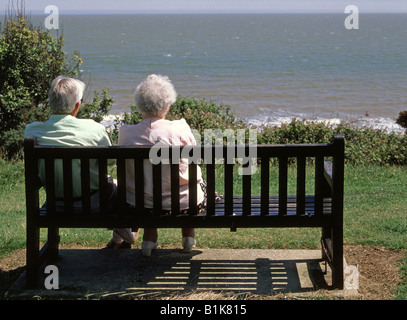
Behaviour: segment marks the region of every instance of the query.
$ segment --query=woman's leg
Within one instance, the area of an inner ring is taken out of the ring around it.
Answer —
[[[133,232],[131,228],[113,228],[113,234],[112,238],[107,245],[106,248],[113,249],[130,249],[133,242],[137,241],[139,232],[139,228],[136,232]]]
[[[185,228],[183,229],[182,230],[182,239],[183,251],[186,252],[191,252],[192,248],[195,246],[196,242],[194,238],[195,238],[195,229],[193,228]]]
[[[150,241],[155,243],[156,242],[157,242],[158,237],[158,233],[156,228],[144,228],[143,241]]]
[[[190,237],[194,238],[195,236],[195,229],[193,228],[183,228],[182,231],[182,235],[183,239],[185,237]]]
[[[157,229],[155,228],[144,228],[143,240],[142,245],[142,254],[145,256],[149,256],[151,255],[151,251],[157,247],[158,243],[157,241],[158,237]]]

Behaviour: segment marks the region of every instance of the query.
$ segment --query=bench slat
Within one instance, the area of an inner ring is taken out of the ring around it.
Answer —
[[[159,164],[153,164],[153,207],[154,215],[158,216],[161,214],[162,210],[162,180],[161,182],[162,176],[162,165],[161,163]]]
[[[72,167],[72,159],[70,158],[64,158],[63,161],[63,174],[64,196],[64,210],[68,213],[72,212],[73,210],[73,188]]]
[[[91,197],[90,186],[90,167],[89,163],[90,159],[88,158],[81,158],[81,184],[82,206],[82,214],[90,214],[91,208],[90,195]]]
[[[207,212],[209,212],[209,216],[214,215],[215,203],[215,165],[213,161],[212,163],[207,165],[206,168],[206,175],[207,181],[206,179],[207,185]]]
[[[179,179],[179,163],[172,163],[171,166],[171,207],[172,213],[173,215],[180,211],[180,197],[179,190],[180,186]]]
[[[197,165],[192,163],[188,165],[188,169],[189,179],[188,184],[189,208],[189,214],[192,215],[198,214],[197,213]]]
[[[324,191],[323,186],[324,172],[324,160],[323,156],[317,156],[315,160],[315,214],[317,215],[321,215],[322,213],[322,196]]]
[[[135,179],[134,177],[135,187],[134,185],[135,191],[136,213],[141,215],[144,209],[144,162],[143,158],[135,158],[134,161],[134,171]]]
[[[233,213],[233,164],[228,164],[227,161],[226,156],[224,160],[225,161],[224,168],[224,191],[225,211],[225,215],[232,215]]]
[[[55,160],[53,159],[46,158],[45,161],[45,180],[46,186],[50,186],[47,190],[46,195],[47,213],[51,215],[55,214],[56,210],[55,186]]]
[[[104,215],[108,213],[108,191],[107,170],[107,159],[105,158],[99,158],[98,160],[99,176],[99,192],[100,210],[100,214]]]
[[[304,156],[301,156],[297,157],[297,215],[299,215],[304,214],[305,210],[305,196],[306,194],[305,189],[306,183],[306,157]]]
[[[286,157],[279,157],[279,214],[284,216],[287,212],[287,188],[288,170],[287,165],[288,167],[288,158]]]
[[[251,211],[251,175],[247,174],[243,174],[242,178],[243,196],[243,215],[249,215]],[[244,168],[248,168],[248,164],[243,166]]]
[[[118,211],[119,215],[123,215],[126,213],[126,209],[125,205],[126,201],[126,162],[124,158],[120,158],[116,160],[117,170],[117,187]]]
[[[269,196],[270,190],[269,192],[270,180],[270,165],[269,158],[267,157],[262,157],[261,160],[261,209],[262,215],[266,215],[269,209]]]
[[[281,215],[279,208],[281,202],[278,196],[272,196],[268,197],[268,211],[264,212],[262,209],[262,204],[263,198],[258,196],[252,196],[250,200],[251,211],[251,215]],[[315,196],[307,196],[305,197],[302,211],[299,211],[297,206],[298,200],[296,196],[288,196],[286,199],[286,215],[303,215],[305,214],[311,216],[315,214]],[[239,196],[233,196],[233,215],[243,215],[244,206],[243,203],[243,198]],[[332,214],[332,202],[331,198],[323,198],[321,212],[326,215]],[[216,203],[215,211],[215,215],[225,215],[225,201],[222,199]]]

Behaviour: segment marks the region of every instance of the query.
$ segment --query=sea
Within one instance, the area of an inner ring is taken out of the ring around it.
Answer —
[[[310,13],[306,14],[126,14],[60,15],[58,32],[65,38],[64,51],[70,56],[76,49],[83,60],[80,77],[88,84],[87,98],[90,102],[94,92],[107,87],[114,102],[111,112],[112,116],[127,112],[134,103],[134,89],[148,74],[159,74],[169,76],[179,95],[209,100],[221,104],[229,105],[236,115],[256,124],[276,124],[290,121],[294,118],[336,123],[342,121],[393,131],[404,132],[402,128],[395,123],[400,111],[407,110],[407,14],[359,13],[358,29],[348,29],[344,24],[347,14]],[[34,21],[41,23],[45,16],[32,16]]]

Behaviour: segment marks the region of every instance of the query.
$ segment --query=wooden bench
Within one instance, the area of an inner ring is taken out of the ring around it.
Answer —
[[[332,143],[316,144],[300,144],[244,146],[246,152],[255,147],[257,162],[257,169],[261,177],[258,195],[252,195],[252,175],[241,175],[242,191],[241,195],[235,195],[233,172],[237,165],[225,160],[223,164],[216,164],[212,161],[200,164],[207,187],[208,196],[206,213],[197,214],[196,187],[196,163],[189,164],[190,186],[190,205],[188,214],[179,215],[179,181],[178,174],[179,164],[170,162],[172,187],[171,202],[172,207],[171,214],[163,214],[161,203],[161,164],[153,165],[154,209],[144,210],[143,177],[143,160],[149,158],[150,147],[145,146],[79,147],[48,147],[37,145],[35,139],[25,138],[25,162],[27,229],[27,288],[35,288],[39,286],[39,268],[47,257],[52,257],[58,254],[59,228],[86,228],[141,227],[174,228],[188,227],[201,228],[230,228],[233,232],[236,228],[297,227],[321,227],[322,258],[329,263],[332,271],[332,286],[337,289],[343,289],[343,199],[344,177],[344,136],[334,136]],[[55,212],[55,190],[49,185],[46,192],[47,212],[40,211],[40,186],[38,176],[38,163],[39,159],[45,159],[47,176],[52,182],[55,159],[63,159],[65,206],[64,212]],[[89,166],[89,159],[97,159],[99,164],[99,181],[101,212],[94,214],[90,213]],[[72,159],[80,159],[83,209],[81,214],[72,214]],[[107,188],[108,162],[111,158],[116,161],[118,188],[118,210],[107,212]],[[130,208],[126,202],[126,179],[125,164],[128,159],[135,162],[135,175],[136,207]],[[202,156],[211,151],[212,160],[220,155],[225,158],[229,151],[236,151],[237,146],[205,146],[193,146],[192,151],[199,151]],[[219,201],[215,201],[215,177],[221,176],[217,170],[222,170],[224,191],[224,197]],[[288,182],[289,162],[296,162],[293,171],[296,175],[296,189],[291,196],[288,191]],[[40,228],[48,228],[48,240],[40,250]],[[306,194],[306,181],[311,176],[313,186],[312,195]],[[278,167],[277,173],[270,179],[273,166]],[[306,163],[313,163],[312,173],[308,174],[310,166]],[[171,147],[170,152],[170,160],[173,153],[177,147]],[[270,191],[271,187],[278,190],[273,196]]]

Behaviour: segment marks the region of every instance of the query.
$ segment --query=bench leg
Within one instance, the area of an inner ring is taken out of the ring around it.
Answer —
[[[39,250],[40,230],[39,228],[30,226],[27,223],[26,256],[26,285],[27,289],[35,289],[39,287],[39,271],[40,263]]]
[[[343,230],[342,226],[338,226],[333,228],[332,233],[332,266],[333,264],[332,271],[332,277],[333,287],[340,290],[344,289],[344,266],[343,259],[344,261],[343,250]]]
[[[324,227],[322,230],[322,259],[329,262],[332,270],[332,284],[333,288],[341,290],[343,289],[344,281],[343,258],[343,231],[341,226],[337,227]]]
[[[47,257],[51,260],[55,260],[58,258],[59,252],[59,245],[60,239],[59,232],[59,228],[48,228],[48,248]]]

